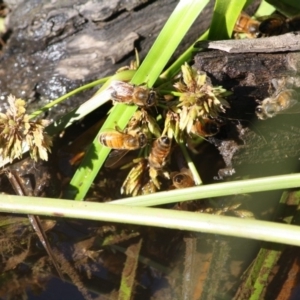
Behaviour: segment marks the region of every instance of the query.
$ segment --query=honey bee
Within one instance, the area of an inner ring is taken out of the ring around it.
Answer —
[[[196,120],[191,129],[191,133],[201,137],[207,137],[215,135],[219,132],[220,128],[220,127],[217,121],[216,120],[208,119],[209,118],[206,119]]]
[[[239,16],[236,22],[234,27],[234,31],[237,33],[244,33],[248,35],[250,37],[255,37],[257,36],[259,32],[259,28],[260,22],[251,18],[249,15],[244,12],[242,12]]]
[[[150,168],[152,168],[156,170],[159,170],[163,168],[166,163],[169,153],[170,155],[171,145],[171,141],[169,137],[167,136],[162,136],[157,139],[154,142],[152,146],[150,154],[148,159]]]
[[[147,138],[145,134],[144,133],[140,133],[135,135],[125,133],[115,130],[110,130],[112,131],[107,131],[99,133],[99,140],[101,144],[105,146],[113,149],[124,150],[134,150],[142,148],[147,144]]]
[[[259,32],[265,36],[273,36],[283,34],[289,32],[295,31],[299,31],[300,29],[300,15],[291,18],[287,18],[287,19],[280,15],[273,15],[275,16],[271,16],[260,23],[259,28]]]
[[[255,111],[258,118],[262,120],[273,117],[280,113],[285,112],[292,107],[299,101],[295,100],[300,97],[299,96],[295,90],[291,89],[284,89],[286,90],[282,90],[278,93],[276,93],[272,96],[261,101],[258,102],[261,103],[257,106]]]
[[[130,104],[145,107],[150,107],[156,104],[157,100],[157,95],[155,91],[144,86],[135,86],[131,84],[121,81],[112,81],[111,86],[112,90],[111,95],[111,99],[115,102],[119,103]]]
[[[180,172],[180,173],[175,174],[172,179],[173,184],[176,189],[178,189],[190,187],[194,186],[195,184],[191,176],[188,174],[184,172]]]

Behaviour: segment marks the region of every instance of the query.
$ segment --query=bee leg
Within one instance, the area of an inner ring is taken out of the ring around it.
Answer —
[[[115,121],[115,126],[114,126],[116,131],[120,132],[118,133],[123,133],[122,129],[120,128],[116,122]]]
[[[227,167],[220,169],[218,172],[218,176],[216,176],[215,175],[214,180],[222,180],[227,177],[229,177],[235,174],[236,171],[235,170],[233,167]]]

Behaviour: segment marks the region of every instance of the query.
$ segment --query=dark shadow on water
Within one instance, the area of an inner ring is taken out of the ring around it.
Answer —
[[[66,282],[62,282],[59,278],[53,278],[47,283],[46,290],[39,294],[40,295],[35,295],[29,290],[27,295],[29,300],[64,300],[68,299],[77,300],[83,300],[84,298],[82,295],[74,285],[70,283]]]

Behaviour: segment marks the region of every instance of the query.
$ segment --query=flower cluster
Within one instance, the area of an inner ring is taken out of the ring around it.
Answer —
[[[189,134],[192,130],[192,128],[196,120],[204,120],[210,118],[217,118],[220,112],[225,112],[225,108],[230,107],[225,98],[230,93],[221,87],[214,87],[205,73],[196,71],[186,63],[182,67],[182,80],[174,84],[174,86],[179,93],[180,91],[179,103],[176,107],[175,111],[179,113],[179,128],[181,131],[185,130]]]
[[[46,160],[48,159],[48,155],[47,151],[50,151],[50,147],[52,146],[52,142],[49,136],[44,132],[44,128],[48,125],[48,120],[41,120],[31,121],[28,114],[26,114],[25,101],[21,99],[17,99],[11,95],[8,98],[9,107],[6,113],[0,113],[0,154],[3,159],[7,159],[11,162],[16,158],[20,158],[26,145],[28,146],[31,157],[35,160],[41,159]]]

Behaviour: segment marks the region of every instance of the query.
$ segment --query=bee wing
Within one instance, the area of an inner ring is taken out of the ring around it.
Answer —
[[[296,114],[300,113],[300,102],[296,101],[298,100],[291,99],[290,102],[290,104],[288,108],[286,109],[281,110],[283,111],[278,112],[278,114]]]
[[[124,101],[124,98],[132,98],[133,86],[125,82],[115,80],[111,82],[111,87],[112,91],[111,96],[114,101]]]
[[[104,166],[107,168],[112,168],[130,151],[128,150],[113,150],[109,155],[107,158]]]

